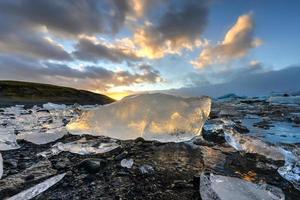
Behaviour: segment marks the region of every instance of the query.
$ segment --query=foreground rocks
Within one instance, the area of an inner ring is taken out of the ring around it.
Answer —
[[[0,199],[11,197],[21,192],[58,175],[65,174],[60,181],[32,199],[156,199],[176,199],[180,200],[207,199],[228,199],[226,193],[227,187],[218,188],[212,193],[213,197],[208,196],[205,187],[211,188],[211,174],[235,186],[243,183],[245,190],[238,188],[236,195],[240,196],[250,188],[253,189],[256,199],[260,199],[261,195],[266,195],[265,191],[270,191],[274,194],[273,199],[282,199],[283,194],[287,200],[300,199],[300,191],[295,187],[295,183],[290,182],[278,173],[278,169],[286,164],[285,158],[274,159],[255,152],[234,149],[225,139],[226,125],[243,137],[250,138],[254,136],[252,131],[254,126],[249,126],[242,120],[253,114],[271,128],[277,122],[290,122],[292,127],[298,125],[290,120],[299,111],[299,106],[279,105],[274,105],[265,100],[241,99],[226,101],[219,101],[214,102],[210,119],[204,127],[203,137],[197,137],[190,141],[179,143],[161,143],[154,141],[146,141],[141,138],[135,140],[121,141],[100,136],[96,137],[87,135],[77,136],[67,134],[56,141],[50,143],[38,145],[24,140],[18,140],[19,148],[1,152],[3,159],[3,175],[0,181]],[[84,141],[83,145],[92,153],[83,153],[76,148],[68,148],[50,156],[42,156],[42,152],[48,152],[59,144],[78,144],[78,141]],[[300,145],[296,143],[273,144],[272,146],[279,146],[298,155]],[[97,150],[100,144],[115,143],[117,148],[102,152]],[[257,138],[269,145],[274,140],[258,135]],[[259,129],[268,130],[266,126],[260,125]],[[205,185],[202,180],[209,180]],[[90,141],[94,142],[90,147]]]

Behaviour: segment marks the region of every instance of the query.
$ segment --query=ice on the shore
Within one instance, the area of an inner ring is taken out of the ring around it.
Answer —
[[[293,153],[284,149],[282,149],[283,154],[284,152],[285,158],[285,162],[284,166],[283,166],[278,169],[278,173],[284,178],[293,184],[296,189],[299,190],[300,190],[300,161],[299,156],[294,155]]]
[[[66,131],[65,125],[69,122],[71,118],[78,116],[79,112],[87,110],[91,110],[92,106],[81,106],[77,105],[71,106],[60,105],[49,103],[44,105],[44,108],[36,106],[25,110],[24,106],[14,106],[1,109],[4,111],[0,113],[0,150],[5,150],[16,149],[20,147],[17,143],[17,140],[25,140],[32,143],[40,145],[55,141],[60,138],[67,134],[67,129]]]
[[[267,185],[259,185],[237,178],[218,175],[210,174],[202,174],[200,178],[200,195],[203,200],[255,200],[253,199],[260,200],[260,199],[267,200],[284,200],[285,196],[281,189],[273,186]]]
[[[50,102],[46,104],[43,104],[43,108],[49,110],[62,110],[67,108],[67,106],[63,104],[58,104],[50,103]]]
[[[57,175],[46,180],[34,186],[19,193],[7,199],[8,200],[29,200],[35,197],[48,189],[52,186],[54,185],[64,178],[65,174],[64,172],[63,174]]]
[[[15,149],[18,149],[19,147],[16,140],[16,135],[14,134],[14,130],[10,128],[6,128],[0,127],[0,151]]]
[[[67,125],[67,128],[70,133],[80,135],[85,134],[98,135],[102,135],[123,140],[132,139],[142,137],[147,140],[157,140],[163,142],[179,142],[189,140],[195,136],[200,134],[204,123],[209,115],[211,107],[211,100],[209,97],[195,98],[186,98],[156,93],[158,94],[144,94],[126,97],[117,102],[103,106],[85,113],[78,119],[73,121]]]
[[[54,129],[47,130],[43,132],[38,130],[29,132],[23,133],[18,134],[17,137],[18,140],[22,139],[38,145],[45,144],[55,141],[61,138],[68,133],[63,125],[62,127],[58,127]]]
[[[37,154],[43,157],[50,157],[54,155],[58,155],[60,153],[64,151],[66,151],[77,154],[82,155],[95,154],[99,154],[108,152],[113,150],[119,147],[118,143],[113,142],[103,143],[99,143],[95,140],[87,140],[84,138],[81,139],[73,142],[65,143],[59,142],[52,146],[49,150]]]
[[[128,169],[132,168],[132,167],[134,163],[133,159],[123,159],[121,162],[121,166],[125,168],[129,168]]]
[[[262,155],[266,157],[267,158],[275,160],[282,160],[286,159],[281,149],[275,146],[268,144],[264,142],[259,139],[249,136],[245,135],[242,135],[232,129],[228,129],[224,131],[225,135],[225,139],[227,142],[229,144],[237,150],[240,151],[244,151],[248,153],[254,153]]]

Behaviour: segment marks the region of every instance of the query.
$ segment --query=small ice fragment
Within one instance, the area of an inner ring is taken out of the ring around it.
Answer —
[[[119,147],[119,145],[118,144],[113,142],[109,143],[100,143],[100,144],[96,141],[91,140],[87,140],[84,138],[81,139],[73,142],[65,143],[63,143],[59,142],[52,146],[50,150],[45,151],[38,154],[39,155],[43,157],[50,157],[54,155],[58,155],[60,153],[64,151],[66,151],[77,154],[82,155],[95,154],[99,154],[108,152],[113,150]]]
[[[150,165],[145,164],[143,165],[139,168],[139,169],[142,174],[150,174],[154,173],[154,168]]]
[[[7,199],[8,200],[29,200],[35,197],[45,191],[49,188],[54,185],[61,180],[62,180],[66,173],[62,173],[64,174],[57,175],[46,180],[32,187],[17,194]]]
[[[208,117],[211,107],[211,100],[209,97],[195,98],[186,98],[164,94],[144,94],[126,97],[119,101],[114,103],[99,107],[83,114],[79,119],[73,121],[67,125],[68,131],[72,134],[80,135],[84,134],[101,135],[123,140],[134,139],[141,137],[147,140],[156,140],[162,142],[180,142],[189,140],[200,134],[204,123]]]
[[[63,104],[58,104],[50,103],[50,102],[46,104],[43,104],[43,108],[49,110],[61,110],[66,109],[67,106]]]
[[[202,174],[200,178],[200,195],[203,200],[210,200],[214,199],[223,200],[251,200],[255,199],[274,200],[284,200],[285,196],[281,189],[273,186],[267,185],[259,185],[237,178],[218,175],[211,174],[205,175],[207,174]]]
[[[16,138],[16,136],[12,128],[6,128],[0,127],[0,151],[15,149],[18,149],[20,147],[17,143]]]
[[[2,178],[3,172],[3,160],[1,152],[0,154],[0,180]]]
[[[134,163],[133,159],[124,159],[121,161],[121,165],[122,167],[130,169],[132,167]]]
[[[300,190],[300,161],[298,157],[296,156],[291,152],[284,149],[282,149],[282,151],[285,156],[285,162],[284,166],[283,166],[278,169],[278,173],[285,179],[292,183],[297,190]]]

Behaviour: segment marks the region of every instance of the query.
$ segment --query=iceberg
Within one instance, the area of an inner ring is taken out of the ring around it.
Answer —
[[[8,200],[29,200],[35,197],[45,191],[49,188],[54,185],[58,182],[63,179],[66,173],[63,173],[50,178],[32,187],[17,194],[7,199]]]
[[[208,97],[190,98],[186,98],[164,94],[157,93],[155,94],[143,94],[126,97],[117,102],[103,106],[101,106],[94,110],[83,113],[79,118],[72,121],[67,125],[67,129],[71,134],[80,135],[86,134],[97,135],[101,135],[123,140],[134,139],[141,137],[147,140],[156,140],[162,142],[180,142],[190,140],[195,136],[200,134],[203,126],[210,113],[211,107],[211,99]]]
[[[273,186],[264,184],[265,185],[260,185],[249,182],[242,179],[232,177],[210,174],[201,174],[200,179],[200,193],[202,200],[252,200],[256,199],[271,200],[284,200],[285,196],[281,189]]]
[[[108,152],[120,147],[118,144],[113,142],[109,143],[100,143],[100,144],[95,140],[87,140],[84,138],[81,139],[73,142],[65,143],[59,142],[54,145],[53,145],[51,149],[40,153],[37,155],[43,157],[48,158],[52,156],[57,155],[62,152],[65,151],[81,155],[95,154],[99,154]]]

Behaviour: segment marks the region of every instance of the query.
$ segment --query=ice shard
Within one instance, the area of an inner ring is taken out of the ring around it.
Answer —
[[[201,198],[204,200],[257,200],[261,199],[266,200],[284,200],[285,196],[281,189],[275,187],[270,185],[259,185],[237,178],[218,175],[210,174],[202,174],[200,178],[200,190]]]
[[[16,140],[16,136],[13,129],[0,127],[0,151],[15,149],[18,149],[19,147]]]
[[[57,175],[46,180],[32,187],[17,194],[7,199],[8,200],[29,200],[35,197],[45,191],[49,188],[54,185],[61,180],[62,180],[65,175],[65,173],[63,174]]]
[[[186,98],[164,94],[157,93],[155,94],[144,94],[127,97],[117,102],[107,105],[98,107],[97,109],[86,112],[79,118],[73,121],[67,125],[68,131],[72,134],[80,135],[84,134],[101,135],[123,140],[132,139],[142,137],[147,140],[155,140],[163,142],[179,142],[189,140],[195,136],[200,134],[204,123],[209,115],[211,107],[211,100],[209,97],[193,98]]]
[[[296,189],[299,190],[300,190],[300,162],[299,155],[297,156],[295,155],[291,152],[284,149],[282,149],[283,154],[284,152],[285,158],[285,162],[284,166],[283,166],[278,169],[278,173],[284,178],[293,184]]]
[[[242,135],[232,129],[224,130],[225,134],[225,139],[227,142],[229,144],[237,150],[240,151],[244,151],[248,153],[254,153],[262,155],[266,157],[267,158],[275,160],[285,160],[285,156],[280,148],[264,142],[259,139],[250,136]]]
[[[98,141],[94,140],[87,140],[84,138],[81,139],[73,142],[65,143],[59,142],[52,146],[53,147],[49,150],[37,154],[43,157],[50,157],[54,155],[58,155],[60,153],[64,151],[66,151],[77,154],[82,155],[95,154],[99,154],[108,152],[113,150],[119,147],[118,143],[113,142],[107,143],[99,143]]]

